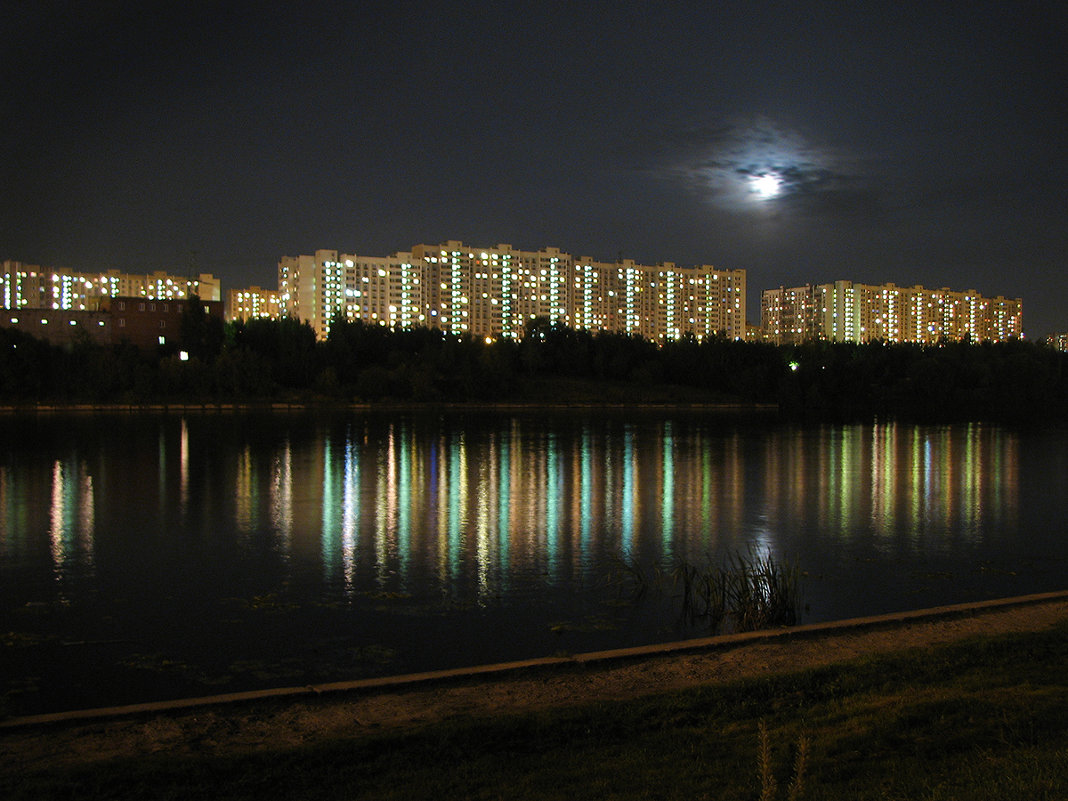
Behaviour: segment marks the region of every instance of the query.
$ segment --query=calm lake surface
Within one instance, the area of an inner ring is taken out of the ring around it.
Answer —
[[[799,564],[803,572],[804,623],[1065,588],[1068,553],[1068,431],[1017,430],[987,425],[915,426],[901,423],[806,426],[702,413],[576,411],[547,413],[470,412],[11,416],[0,419],[0,713],[13,714],[425,670],[706,636],[708,629],[684,623],[670,585],[636,600],[618,583],[620,554],[650,571],[752,551]]]

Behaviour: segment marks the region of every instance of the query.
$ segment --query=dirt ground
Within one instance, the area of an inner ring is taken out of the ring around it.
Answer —
[[[893,616],[857,625],[801,628],[769,635],[719,638],[696,649],[604,659],[581,658],[505,672],[418,682],[405,685],[206,705],[170,710],[118,714],[50,723],[7,721],[0,725],[0,773],[14,774],[63,765],[90,765],[99,761],[166,751],[177,754],[222,755],[285,747],[425,724],[457,716],[479,717],[639,696],[751,677],[766,676],[848,661],[862,656],[959,641],[973,636],[1044,630],[1068,618],[1068,592],[1053,596],[955,609],[924,615]]]

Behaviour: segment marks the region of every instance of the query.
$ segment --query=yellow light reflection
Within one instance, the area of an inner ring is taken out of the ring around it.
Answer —
[[[92,477],[76,463],[56,460],[52,467],[49,538],[53,566],[57,578],[68,575],[75,565],[91,566],[94,558],[95,520],[95,504]]]
[[[190,466],[189,461],[190,457],[189,450],[189,433],[186,419],[182,416],[180,426],[179,463],[179,507],[183,517],[187,511],[189,499],[189,474]]]
[[[293,493],[292,456],[289,442],[287,439],[280,451],[274,458],[271,468],[270,501],[271,505],[270,518],[272,526],[279,535],[287,551],[292,534],[293,518]]]
[[[238,456],[235,484],[235,521],[238,531],[246,535],[252,532],[255,526],[254,519],[258,509],[257,499],[254,494],[254,469],[252,455],[250,449],[247,445]]]

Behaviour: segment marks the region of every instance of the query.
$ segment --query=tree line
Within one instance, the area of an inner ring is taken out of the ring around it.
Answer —
[[[716,337],[699,341],[692,336],[657,344],[634,335],[576,330],[541,319],[531,320],[523,339],[485,341],[429,328],[395,329],[335,318],[327,339],[319,342],[309,324],[290,318],[222,322],[191,303],[177,343],[148,352],[126,343],[104,346],[85,339],[59,347],[12,329],[0,329],[0,400],[6,403],[291,402],[520,402],[550,398],[599,402],[608,397],[641,400],[650,388],[673,388],[654,397],[679,397],[688,402],[774,404],[785,414],[843,419],[890,415],[927,419],[1010,419],[1064,417],[1068,406],[1068,354],[1025,341],[974,344],[946,342],[935,346],[812,342],[788,347]]]

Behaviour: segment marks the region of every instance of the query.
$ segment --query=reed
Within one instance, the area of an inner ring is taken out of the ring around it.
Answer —
[[[608,578],[608,584],[616,587],[620,596],[636,601],[644,597],[651,584],[657,584],[659,570],[655,570],[650,578],[640,561],[630,553],[626,551],[621,551],[612,555],[611,559],[612,565]]]
[[[708,564],[701,567],[680,558],[676,563],[670,574],[674,589],[681,589],[681,615],[688,624],[703,623],[714,629],[719,629],[730,614],[729,583],[726,579],[726,571]]]
[[[796,625],[800,615],[800,572],[796,564],[786,564],[776,561],[770,553],[761,555],[751,551],[747,554],[735,553],[729,557],[727,566],[722,572],[726,586],[727,605],[731,613],[736,631],[752,631],[771,627]]]
[[[680,605],[680,616],[685,623],[706,625],[714,631],[746,632],[774,627],[796,625],[800,617],[801,601],[800,570],[795,563],[777,561],[771,554],[759,554],[751,550],[729,554],[722,564],[716,564],[709,558],[701,565],[683,558],[677,559],[670,571],[664,572],[657,568],[648,571],[628,553],[618,556],[613,580],[634,600],[640,600],[652,587],[663,592],[667,583]]]

